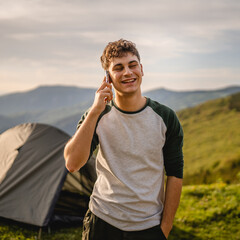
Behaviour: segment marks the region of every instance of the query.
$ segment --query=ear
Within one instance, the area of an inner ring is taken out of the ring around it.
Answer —
[[[144,76],[143,68],[142,64],[140,64],[142,76]]]

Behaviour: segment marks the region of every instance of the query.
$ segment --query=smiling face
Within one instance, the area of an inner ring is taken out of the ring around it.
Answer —
[[[137,57],[131,53],[125,53],[127,54],[122,57],[118,58],[113,58],[109,66],[108,70],[110,74],[112,84],[113,84],[115,91],[116,95],[122,96],[125,95],[129,95],[140,94],[141,96],[141,88],[140,88],[142,81],[143,71],[142,66],[139,61]]]

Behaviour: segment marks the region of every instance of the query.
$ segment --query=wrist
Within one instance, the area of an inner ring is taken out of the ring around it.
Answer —
[[[168,238],[169,235],[171,231],[172,227],[172,225],[166,224],[163,223],[162,225],[162,222],[160,226],[162,231],[166,238]]]
[[[102,112],[102,111],[99,107],[95,106],[92,106],[90,110],[89,111],[88,115],[92,116],[90,117],[94,117],[98,118]]]

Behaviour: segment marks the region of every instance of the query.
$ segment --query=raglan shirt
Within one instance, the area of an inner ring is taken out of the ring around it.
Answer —
[[[99,148],[96,160],[96,165],[97,177],[90,200],[89,205],[90,210],[97,216],[112,225],[124,231],[135,231],[147,229],[160,224],[163,209],[164,195],[164,168],[168,176],[183,177],[183,156],[182,152],[183,140],[183,133],[182,128],[176,115],[173,110],[152,100],[147,98],[146,104],[141,110],[134,112],[126,112],[119,109],[113,101],[110,102],[100,116],[97,123],[92,141],[90,155],[90,157],[98,144]],[[84,120],[88,112],[86,112],[79,121],[78,128]]]

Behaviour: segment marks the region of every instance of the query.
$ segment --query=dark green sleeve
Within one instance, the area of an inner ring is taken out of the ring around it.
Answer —
[[[163,148],[164,162],[165,169],[167,176],[174,176],[178,178],[183,178],[183,164],[184,166],[182,149],[183,145],[183,131],[180,123],[174,111],[170,110],[167,115],[167,117],[165,120],[166,127],[167,127],[165,144]]]
[[[96,133],[96,126],[95,129],[93,137],[91,144],[89,158],[88,158],[89,160],[92,155],[94,151],[97,147],[99,143],[98,137]],[[78,123],[77,128],[78,129],[84,121],[86,117],[88,114],[88,112],[89,110],[85,112],[82,116]]]

